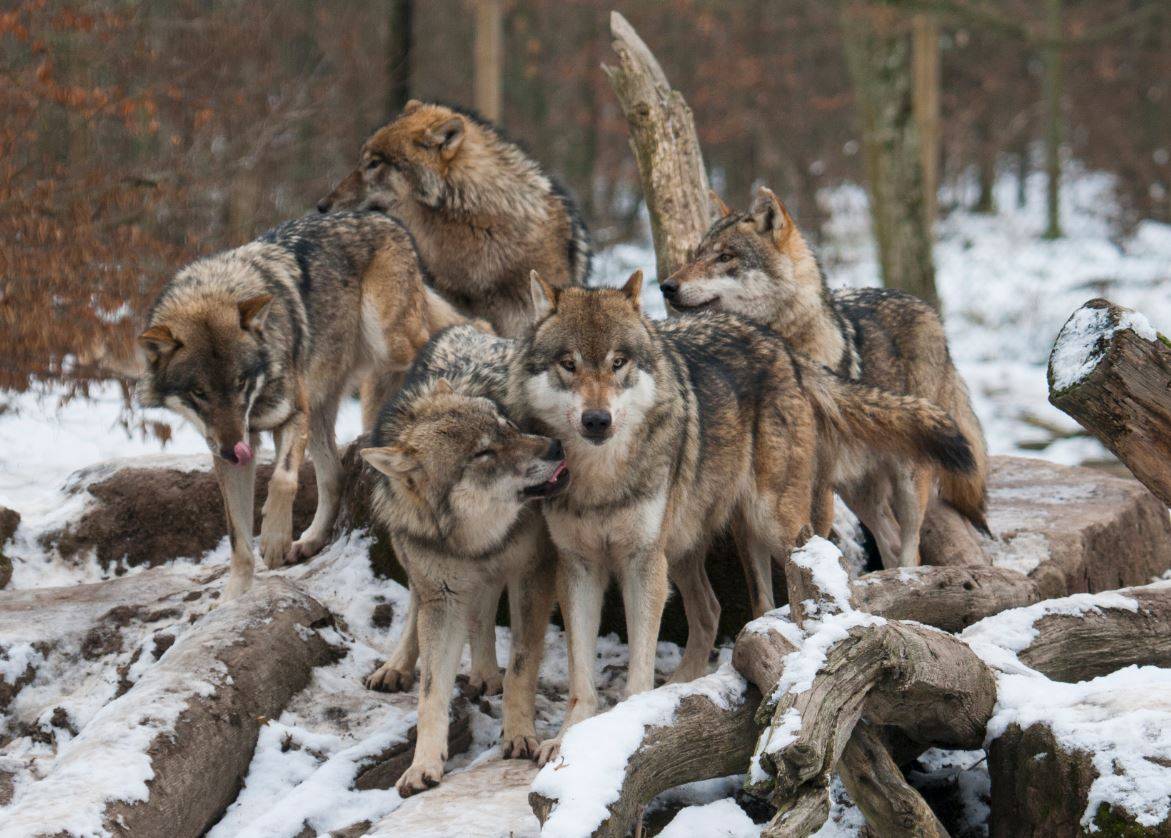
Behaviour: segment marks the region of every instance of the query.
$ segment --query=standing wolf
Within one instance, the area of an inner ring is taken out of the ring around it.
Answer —
[[[786,209],[771,191],[761,187],[750,213],[733,212],[716,199],[723,215],[707,232],[690,263],[679,269],[661,285],[665,299],[679,311],[713,309],[735,313],[769,325],[796,350],[848,378],[892,392],[920,397],[936,404],[957,423],[973,453],[976,468],[964,472],[946,471],[924,461],[910,462],[875,451],[868,454],[859,473],[843,479],[827,478],[818,501],[818,529],[827,529],[832,510],[831,484],[875,537],[885,567],[919,565],[920,528],[938,482],[940,497],[981,531],[988,533],[985,517],[987,457],[983,435],[964,384],[950,358],[942,323],[934,309],[910,294],[884,289],[847,289],[830,293],[816,260]]]
[[[397,118],[373,134],[362,147],[359,165],[317,204],[320,212],[350,208],[385,210],[401,220],[414,235],[421,256],[434,277],[435,287],[461,310],[489,321],[500,336],[517,337],[526,330],[532,319],[528,274],[535,268],[556,288],[584,282],[590,268],[589,236],[572,200],[537,164],[490,123],[467,111],[411,100]]]
[[[381,475],[374,489],[374,511],[389,532],[397,556],[409,574],[411,605],[399,644],[387,663],[366,680],[375,689],[399,689],[409,684],[418,658],[421,672],[418,742],[413,762],[396,787],[406,796],[439,782],[447,755],[448,705],[464,642],[470,636],[472,643],[472,681],[483,683],[497,677],[494,624],[500,593],[507,585],[512,633],[511,660],[504,681],[503,751],[506,757],[536,756],[534,701],[546,627],[552,606],[554,558],[536,502],[564,490],[569,481],[560,441],[522,433],[503,411],[511,341],[490,337],[467,326],[446,330],[423,350],[402,389],[380,417],[372,445],[360,453]]]
[[[756,614],[772,606],[772,557],[787,556],[800,529],[809,522],[817,455],[820,450],[841,450],[846,460],[862,446],[877,446],[915,460],[932,459],[958,471],[971,467],[971,451],[953,424],[933,405],[848,383],[809,361],[801,361],[769,329],[733,315],[714,313],[657,324],[639,313],[640,271],[621,289],[554,289],[534,276],[534,304],[540,319],[511,362],[510,403],[525,405],[536,427],[562,439],[573,481],[565,492],[546,502],[545,517],[558,552],[558,597],[568,632],[571,694],[562,732],[594,712],[598,703],[592,675],[603,594],[611,575],[619,577],[631,646],[627,690],[633,694],[652,688],[655,647],[669,576],[680,591],[689,625],[686,649],[673,681],[688,681],[704,673],[717,629],[719,605],[702,565],[710,539],[730,524],[741,531],[750,554],[743,557]],[[559,749],[560,736],[543,744],[539,756],[545,762]]]
[[[340,465],[333,432],[340,399],[359,377],[405,370],[432,333],[465,319],[423,284],[423,273],[406,230],[381,214],[349,212],[290,221],[247,245],[193,263],[178,273],[159,295],[139,340],[149,363],[136,391],[143,406],[167,406],[192,422],[208,443],[225,508],[233,555],[226,596],[236,596],[251,587],[255,451],[261,430],[271,432],[277,455],[265,506],[259,546],[269,569],[314,554],[323,547],[336,513]],[[301,462],[307,444],[316,470],[318,503],[312,523],[295,544],[292,540],[292,510]]]

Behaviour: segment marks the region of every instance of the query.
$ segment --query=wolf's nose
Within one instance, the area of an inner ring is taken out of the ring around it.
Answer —
[[[609,429],[612,419],[610,412],[605,410],[588,410],[582,413],[581,421],[583,428],[587,435],[596,436],[601,436]]]
[[[222,459],[233,464],[237,463],[237,457],[234,448],[230,446],[223,446],[219,452]]]
[[[549,461],[560,461],[564,459],[564,449],[560,439],[552,439],[548,447],[543,456],[543,459]]]
[[[679,289],[678,283],[670,279],[669,279],[660,284],[661,291],[664,297],[669,300],[673,300],[677,294]]]
[[[316,207],[319,213],[328,213],[332,205],[332,201],[327,197],[321,199],[317,202]]]

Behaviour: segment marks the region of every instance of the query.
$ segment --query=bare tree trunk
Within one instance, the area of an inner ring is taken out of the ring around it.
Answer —
[[[387,101],[387,118],[391,119],[403,109],[410,97],[410,74],[412,34],[413,0],[390,0],[389,9],[389,25],[387,55],[388,96]]]
[[[1044,71],[1043,80],[1043,92],[1045,120],[1045,161],[1047,177],[1047,225],[1044,237],[1048,239],[1059,238],[1063,235],[1060,220],[1060,194],[1061,164],[1060,155],[1062,139],[1061,112],[1062,84],[1062,57],[1060,41],[1062,34],[1062,0],[1046,0],[1046,30],[1047,42],[1043,50]]]
[[[685,263],[689,251],[697,245],[712,220],[708,181],[691,111],[679,92],[672,90],[660,66],[647,46],[621,14],[611,12],[611,31],[619,61],[617,66],[603,66],[627,119],[651,223],[659,279],[663,279]]]
[[[928,231],[932,230],[937,217],[937,203],[939,183],[939,156],[941,141],[940,118],[940,75],[939,32],[937,19],[929,13],[919,13],[913,17],[913,45],[912,56],[914,87],[912,97],[916,122],[920,140],[920,156],[923,175],[922,185],[925,222]]]
[[[1168,382],[1171,378],[1171,351],[1165,337],[1158,335],[1142,316],[1102,299],[1091,300],[1073,314],[1056,339],[1049,363],[1049,401],[1079,422],[1119,458],[1143,484],[1165,503],[1171,505],[1171,396],[1168,392]]]
[[[872,223],[878,248],[884,285],[914,294],[938,309],[939,301],[935,285],[931,230],[919,127],[915,118],[913,58],[913,39],[906,17],[894,8],[862,2],[848,4],[844,16],[845,48],[861,119]]]
[[[475,11],[474,52],[474,103],[477,110],[489,120],[499,121],[502,111],[502,96],[501,81],[504,61],[503,46],[503,0],[476,0]]]

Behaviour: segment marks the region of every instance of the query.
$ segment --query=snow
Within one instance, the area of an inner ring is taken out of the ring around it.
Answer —
[[[829,597],[836,612],[843,612],[851,609],[850,599],[851,595],[849,577],[841,563],[842,553],[837,547],[827,540],[815,535],[802,547],[793,553],[791,557],[794,564],[811,571],[813,582],[822,594]],[[807,618],[814,617],[818,614],[822,604],[811,600],[805,600]]]
[[[741,808],[731,799],[723,799],[700,806],[692,806],[682,809],[668,825],[659,834],[660,838],[693,838],[698,835],[707,838],[757,838],[761,833],[763,826],[755,824]]]
[[[1009,610],[986,618],[970,626],[961,633],[960,637],[976,649],[988,644],[1013,652],[1019,652],[1027,648],[1037,636],[1036,622],[1047,616],[1056,615],[1080,616],[1089,613],[1100,613],[1106,609],[1118,609],[1134,612],[1138,610],[1138,602],[1132,598],[1114,591],[1095,594],[1080,593],[1062,598],[1046,600],[1029,606]]]
[[[532,790],[556,802],[541,832],[545,838],[572,838],[589,835],[609,814],[608,806],[618,799],[629,759],[641,744],[648,728],[671,724],[680,702],[687,697],[702,696],[724,709],[740,704],[744,699],[748,684],[728,663],[716,672],[687,684],[670,685],[631,697],[604,713],[581,722],[567,732],[562,743],[559,757],[547,764],[533,781]]]
[[[1149,341],[1157,341],[1158,335],[1144,315],[1125,309],[1116,320],[1109,309],[1083,307],[1074,312],[1058,336],[1053,348],[1050,361],[1054,389],[1059,390],[1067,389],[1086,377],[1100,362],[1111,339],[1117,332],[1129,329],[1142,338]]]

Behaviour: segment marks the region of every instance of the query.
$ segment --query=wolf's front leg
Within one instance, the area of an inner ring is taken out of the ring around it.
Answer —
[[[408,691],[414,682],[415,669],[419,656],[418,621],[418,600],[415,585],[410,585],[408,613],[398,643],[387,661],[363,680],[367,689],[388,692]]]
[[[668,591],[668,569],[664,553],[657,545],[646,557],[634,556],[624,562],[621,583],[628,632],[629,659],[626,695],[634,695],[654,688],[654,667],[659,629]],[[691,644],[689,619],[689,649]]]
[[[553,603],[556,571],[554,561],[543,562],[521,578],[511,581],[508,588],[511,631],[510,659],[504,682],[502,749],[505,758],[531,758],[539,755],[535,727],[535,700],[540,664],[543,656],[545,635]]]
[[[298,486],[299,472],[306,446],[308,418],[305,411],[297,411],[283,425],[273,431],[273,439],[276,452],[273,472],[268,485],[268,493],[263,509],[263,518],[260,539],[261,552],[267,567],[273,569],[282,566],[291,555],[293,504]]]
[[[496,695],[502,690],[503,678],[497,661],[496,646],[495,620],[503,586],[489,586],[482,596],[478,597],[469,610],[469,635],[471,666],[469,676],[469,687],[481,695]]]
[[[596,714],[598,701],[595,680],[596,647],[607,574],[603,566],[576,556],[563,556],[558,560],[557,581],[558,600],[564,617],[569,660],[570,690],[565,717],[557,737],[541,742],[538,755],[538,764],[543,765],[557,755],[565,733],[575,724]]]
[[[213,468],[222,496],[231,548],[230,573],[224,592],[224,599],[234,599],[249,590],[253,583],[254,563],[251,543],[253,527],[254,503],[255,460],[243,465],[229,463],[213,454]],[[251,445],[256,448],[256,439],[252,438]]]
[[[335,428],[338,403],[336,398],[330,398],[310,413],[308,448],[314,466],[317,490],[317,505],[313,520],[292,547],[291,562],[316,555],[327,543],[338,509],[341,467],[335,440]]]
[[[466,592],[454,593],[432,588],[420,593],[418,616],[421,679],[420,683],[416,749],[412,764],[395,785],[399,793],[405,797],[435,786],[443,775],[447,754],[450,700],[462,649],[466,636],[467,615]]]
[[[677,585],[683,603],[688,629],[686,647],[680,664],[669,680],[669,683],[686,683],[706,674],[710,655],[715,646],[721,605],[712,587],[705,568],[706,550],[694,551],[671,566],[669,571],[671,580]],[[631,648],[632,670],[634,657],[634,645],[632,640]],[[657,636],[658,621],[655,626]],[[631,613],[627,605],[627,614]]]

